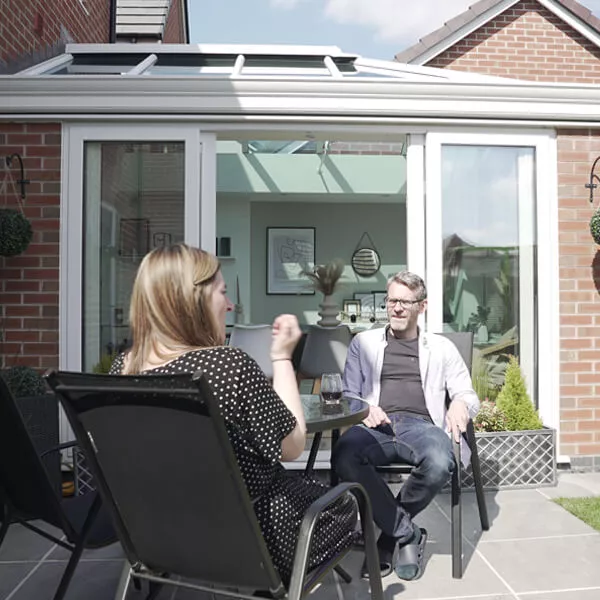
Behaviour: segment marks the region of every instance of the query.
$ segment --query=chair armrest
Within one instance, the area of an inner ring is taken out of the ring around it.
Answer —
[[[300,597],[304,586],[312,537],[316,523],[320,515],[324,510],[346,494],[352,493],[357,499],[365,541],[365,548],[370,547],[372,556],[376,557],[376,540],[370,500],[365,490],[359,483],[345,482],[334,487],[310,505],[304,516],[300,526],[290,584],[288,591],[290,598]],[[318,579],[309,582],[308,590],[317,583]],[[377,582],[372,585],[378,586]],[[378,585],[381,587],[381,580]]]
[[[78,445],[78,442],[74,440],[74,441],[67,442],[59,444],[59,445],[49,449],[43,452],[40,456],[41,459],[50,453],[61,451]]]

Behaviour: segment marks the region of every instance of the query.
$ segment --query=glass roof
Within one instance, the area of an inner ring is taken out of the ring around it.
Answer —
[[[63,54],[20,72],[15,76],[77,76],[192,77],[230,78],[237,79],[260,78],[305,78],[344,79],[371,78],[393,80],[428,81],[482,81],[497,78],[426,67],[415,67],[396,62],[365,59],[355,54],[346,53],[333,46],[268,46],[216,45],[138,44],[68,44]]]

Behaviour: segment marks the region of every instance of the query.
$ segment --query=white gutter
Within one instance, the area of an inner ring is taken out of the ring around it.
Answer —
[[[382,81],[369,79],[354,80],[329,78],[276,80],[261,78],[251,79],[163,77],[80,76],[18,77],[0,77],[0,114],[41,115],[55,114],[136,115],[263,115],[342,116],[384,118],[505,120],[553,123],[600,122],[600,87],[592,85],[562,85],[530,82],[482,83]]]

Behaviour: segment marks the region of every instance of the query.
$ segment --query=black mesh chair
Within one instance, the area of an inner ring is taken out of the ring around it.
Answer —
[[[287,591],[272,563],[236,460],[218,405],[203,374],[166,376],[114,376],[51,372],[45,376],[61,400],[76,436],[87,456],[99,490],[110,510],[130,567],[128,574],[122,578],[116,598],[124,598],[130,578],[212,592],[237,598],[252,598],[251,591],[277,598],[299,599],[309,592],[345,556],[345,551],[328,563],[307,573],[307,564],[312,536],[318,515],[343,494],[353,493],[358,501],[371,576],[371,595],[378,600],[383,596],[369,499],[360,485],[351,483],[337,486],[311,505],[300,527],[291,580]],[[172,577],[196,580],[192,584]]]
[[[65,595],[84,548],[95,548],[114,543],[117,539],[106,512],[102,510],[100,497],[96,493],[65,499],[61,497],[59,484],[60,472],[59,450],[73,446],[74,442],[57,446],[40,456],[28,432],[21,414],[4,380],[0,377],[0,516],[2,522],[0,529],[0,546],[3,541],[11,524],[17,523],[71,552],[71,556],[53,599],[61,600]],[[30,522],[32,520],[40,520],[57,528],[66,536],[66,541]],[[48,396],[47,403],[56,402],[56,397]],[[56,469],[55,473],[46,469]]]
[[[462,470],[460,444],[453,440],[453,448],[456,467],[451,478],[451,528],[452,550],[452,578],[462,578],[463,572],[462,549],[462,527],[461,492]],[[480,463],[477,449],[473,421],[469,420],[466,432],[463,436],[471,451],[471,464],[480,519],[482,530],[489,530],[489,522],[482,481]],[[455,344],[469,371],[471,372],[473,347],[473,332],[451,332],[439,334],[447,338]],[[381,472],[396,472],[410,474],[413,468],[411,465],[401,464],[392,464],[376,468]]]

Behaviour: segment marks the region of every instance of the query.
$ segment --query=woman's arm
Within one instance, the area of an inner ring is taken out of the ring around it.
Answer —
[[[287,461],[296,459],[304,450],[306,439],[306,426],[296,378],[293,368],[291,359],[293,351],[301,335],[296,317],[292,315],[280,315],[273,323],[273,340],[271,348],[271,359],[273,363],[273,388],[277,394],[296,419],[296,426],[281,442],[281,452],[282,460]]]

